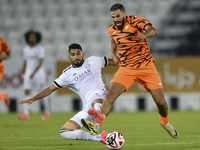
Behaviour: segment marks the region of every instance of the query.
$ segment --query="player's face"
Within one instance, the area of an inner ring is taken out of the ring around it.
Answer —
[[[29,37],[29,42],[30,46],[34,46],[36,43],[36,38],[35,34],[30,34]]]
[[[68,57],[71,61],[74,67],[79,67],[83,64],[84,60],[83,57],[84,59],[85,54],[79,49],[71,49],[69,53],[69,56]]]
[[[110,11],[111,17],[114,23],[118,28],[122,28],[124,25],[126,21],[126,12],[123,12],[119,9],[115,11],[111,11],[111,13]]]

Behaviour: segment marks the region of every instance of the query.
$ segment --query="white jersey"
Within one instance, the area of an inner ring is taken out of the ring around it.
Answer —
[[[29,75],[33,73],[36,68],[39,64],[39,60],[44,59],[45,55],[45,50],[42,45],[38,44],[37,44],[33,47],[31,47],[28,45],[24,48],[23,53],[23,60],[26,61],[26,65],[25,74],[28,74]],[[35,73],[38,73],[42,71],[44,71],[43,64],[38,71]]]
[[[108,61],[106,57],[102,57],[92,56],[85,60],[81,67],[75,68],[71,65],[63,71],[63,73],[53,82],[56,87],[59,88],[63,87],[67,87],[79,95],[83,102],[83,107],[90,99],[93,96],[97,93],[100,93],[101,90],[106,91],[105,85],[104,84],[102,80],[101,68],[106,67]]]

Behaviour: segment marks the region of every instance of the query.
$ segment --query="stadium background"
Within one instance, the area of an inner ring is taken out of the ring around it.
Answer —
[[[69,62],[66,62],[68,53],[68,45],[74,42],[81,44],[87,57],[91,55],[104,56],[111,57],[110,48],[110,38],[108,32],[108,27],[112,22],[109,11],[110,6],[114,3],[119,2],[125,6],[128,15],[135,14],[150,20],[159,33],[156,37],[148,39],[152,54],[157,60],[156,65],[161,76],[164,87],[165,95],[167,101],[170,109],[191,110],[200,110],[200,74],[198,66],[200,63],[199,25],[200,25],[200,0],[121,0],[0,0],[0,36],[6,39],[11,48],[12,56],[10,60],[4,62],[6,73],[0,86],[0,91],[5,91],[9,93],[11,101],[11,108],[6,108],[1,100],[0,102],[0,112],[5,113],[12,111],[20,112],[22,108],[16,104],[16,100],[22,100],[24,96],[22,85],[22,80],[20,72],[22,67],[22,50],[25,45],[23,36],[24,32],[30,29],[38,30],[42,33],[43,37],[42,43],[46,50],[45,66],[48,77],[48,85],[50,85],[54,79],[60,75],[62,70],[68,66]],[[156,107],[149,93],[145,92],[144,89],[136,84],[125,94],[121,95],[114,104],[113,110],[118,111],[156,110]],[[81,103],[79,97],[65,88],[51,94],[51,108],[52,112],[67,112],[79,109],[81,108]],[[112,76],[116,69],[114,66],[103,70],[103,79],[107,86]],[[41,103],[38,101],[32,104],[31,112],[39,112],[42,108]]]

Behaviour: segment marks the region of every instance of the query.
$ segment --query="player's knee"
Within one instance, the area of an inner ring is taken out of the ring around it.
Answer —
[[[166,102],[166,101],[162,99],[160,99],[160,100],[156,102],[157,106],[163,107],[168,104]]]
[[[91,105],[93,108],[94,106],[94,105],[98,103],[102,104],[103,103],[103,99],[98,99],[94,101],[93,101]]]
[[[72,131],[71,130],[61,129],[60,130],[60,134],[63,138],[67,139],[71,139],[70,136],[71,138]]]

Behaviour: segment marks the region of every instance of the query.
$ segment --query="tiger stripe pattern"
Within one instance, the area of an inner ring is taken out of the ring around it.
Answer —
[[[126,16],[126,22],[123,27],[124,28],[120,29],[114,24],[112,24],[109,28],[109,33],[111,37],[115,42],[119,51],[120,62],[119,67],[124,67],[139,68],[143,66],[147,66],[150,62],[155,62],[155,60],[152,56],[150,52],[150,48],[148,44],[147,45],[147,40],[145,39],[142,41],[138,41],[137,36],[140,33],[144,33],[145,31],[144,29],[146,25],[151,25],[151,22],[150,22],[144,18],[134,15],[130,15],[132,16]]]

